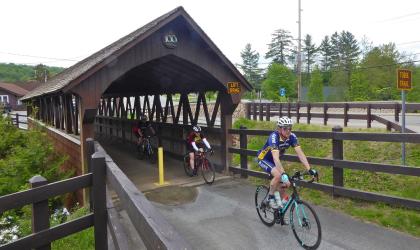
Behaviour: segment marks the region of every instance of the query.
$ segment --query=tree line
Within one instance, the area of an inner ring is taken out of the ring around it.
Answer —
[[[407,95],[407,100],[415,102],[420,101],[420,87],[415,88],[420,79],[420,67],[415,64],[415,54],[407,54],[399,52],[394,43],[389,43],[375,46],[365,37],[358,41],[350,31],[341,31],[325,36],[319,45],[314,43],[311,35],[307,34],[302,41],[301,57],[302,61],[302,85],[307,91],[303,101],[356,101],[379,100],[397,100],[401,98],[400,92],[396,87],[396,72],[398,68],[407,68],[412,70],[412,80],[414,88]],[[297,61],[298,57],[297,44],[288,30],[278,29],[273,32],[267,51],[263,57],[271,61],[265,69],[259,65],[260,54],[248,43],[241,52],[242,63],[237,65],[242,71],[245,77],[255,89],[252,93],[246,94],[247,98],[256,98],[256,92],[261,92],[264,98],[278,101],[295,100],[297,96]],[[286,97],[280,97],[279,92],[280,87],[286,90]],[[329,91],[327,96],[324,95],[324,89]]]
[[[15,83],[23,83],[33,81],[44,82],[53,76],[64,70],[64,68],[58,67],[53,67],[40,64],[34,66],[9,63],[0,63],[0,82]]]

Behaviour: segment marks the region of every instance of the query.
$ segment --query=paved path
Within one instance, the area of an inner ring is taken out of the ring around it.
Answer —
[[[198,187],[199,194],[195,202],[178,206],[170,206],[154,203],[167,220],[183,235],[190,244],[197,249],[297,249],[301,249],[294,237],[290,227],[277,225],[270,228],[265,226],[260,222],[253,203],[255,188],[246,181],[237,179],[235,180],[216,183],[212,186],[205,185]],[[319,249],[368,249],[372,250],[376,249],[387,250],[420,249],[420,239],[374,225],[365,223],[338,212],[320,207],[314,207],[321,221],[323,238]]]
[[[190,178],[185,176],[179,161],[166,158],[166,178],[172,185],[197,186],[198,190],[198,195],[196,200],[190,203],[176,206],[171,206],[153,203],[162,214],[195,249],[301,249],[294,237],[290,227],[276,225],[270,228],[263,225],[260,221],[254,207],[254,197],[255,187],[245,180],[229,178],[222,180],[219,175],[213,185],[201,185],[203,182],[201,177]],[[323,236],[321,245],[319,249],[381,249],[385,250],[404,249],[419,249],[420,239],[374,225],[365,223],[336,211],[317,206],[315,208],[320,218]],[[157,168],[145,162],[137,160],[133,155],[129,146],[114,142],[110,143],[101,142],[107,152],[141,191],[149,190],[158,187],[154,184],[157,180]],[[131,249],[145,249],[124,211],[120,211],[121,221],[129,237]]]

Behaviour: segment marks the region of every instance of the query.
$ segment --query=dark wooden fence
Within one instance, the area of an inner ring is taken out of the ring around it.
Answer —
[[[343,119],[345,127],[350,119],[362,120],[366,120],[368,129],[369,127],[370,129],[372,121],[376,121],[385,125],[388,130],[395,129],[393,130],[401,131],[401,126],[395,122],[399,122],[399,115],[401,112],[401,103],[350,103],[345,102],[341,103],[246,103],[246,116],[248,119],[259,120],[265,120],[269,121],[272,116],[283,116],[296,117],[297,122],[299,123],[301,118],[306,117],[306,121],[309,125],[312,118],[323,118],[325,126],[327,123],[329,118]],[[372,113],[374,109],[389,110],[393,110],[395,123]],[[420,112],[420,103],[408,103],[406,106],[406,112]],[[366,109],[366,114],[356,113],[349,113],[349,109]],[[332,113],[327,111],[332,108],[336,108],[343,109],[343,113]],[[311,108],[321,108],[323,112],[313,112]],[[406,132],[415,133],[415,132],[406,128]],[[305,112],[302,112],[302,108],[304,108]]]
[[[28,123],[27,121],[27,117],[26,115],[22,115],[17,113],[15,114],[9,114],[12,124],[18,128],[20,128],[19,124],[20,125],[25,124],[27,127]]]
[[[32,189],[0,197],[0,214],[11,209],[19,208],[25,205],[32,204],[32,234],[7,244],[0,246],[0,250],[7,249],[51,249],[51,242],[94,226],[95,249],[108,250],[108,228],[115,249],[129,249],[127,237],[123,232],[116,209],[110,197],[108,188],[113,190],[118,196],[131,221],[141,238],[145,246],[149,249],[192,249],[187,243],[162,216],[135,186],[106,153],[100,145],[95,143],[92,139],[87,139],[87,155],[91,155],[91,159],[88,163],[88,174],[53,183],[48,184],[46,179],[40,176],[33,177],[30,181]],[[56,196],[75,191],[82,188],[90,188],[89,192],[91,213],[76,219],[50,228],[49,221],[48,199]]]
[[[320,190],[332,195],[339,196],[343,196],[371,201],[378,201],[390,204],[398,205],[414,209],[420,209],[420,201],[416,200],[397,197],[347,188],[344,187],[344,182],[343,169],[351,169],[362,170],[412,176],[420,177],[420,168],[386,164],[352,161],[344,160],[343,156],[344,148],[343,144],[344,140],[391,142],[420,143],[420,134],[398,133],[400,134],[380,133],[356,133],[342,132],[342,127],[336,127],[330,132],[309,132],[297,131],[293,132],[299,137],[304,138],[329,139],[332,140],[332,159],[308,157],[309,163],[315,165],[328,166],[333,168],[333,185],[329,185],[325,184],[300,182],[301,186]],[[229,153],[240,154],[240,168],[230,166],[230,170],[235,173],[240,173],[242,177],[253,176],[263,178],[269,178],[266,173],[250,170],[248,168],[247,156],[251,156],[256,157],[257,151],[253,150],[247,149],[247,136],[254,135],[267,136],[273,131],[265,130],[249,130],[245,128],[241,129],[233,129],[229,130],[229,134],[239,134],[240,138],[240,148],[229,148]],[[296,162],[300,162],[297,156],[285,154],[281,159],[285,161]]]

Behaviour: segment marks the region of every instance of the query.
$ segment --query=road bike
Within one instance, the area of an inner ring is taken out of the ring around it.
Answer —
[[[205,151],[201,152],[195,152],[194,169],[194,170],[191,169],[190,164],[190,157],[188,152],[184,157],[183,160],[184,169],[186,174],[191,177],[197,174],[198,170],[200,170],[203,178],[204,180],[207,184],[211,184],[214,182],[215,178],[215,168],[207,158],[206,156],[208,152],[209,151]],[[213,150],[209,152],[212,154]]]
[[[150,139],[151,141],[151,136],[145,136],[144,138],[143,136],[142,142],[138,145],[137,146],[137,151],[139,159],[143,160],[144,159],[148,159],[152,164],[156,163],[157,159],[157,155],[154,149],[151,144]]]
[[[304,179],[304,176],[311,175],[307,172],[301,173],[297,171],[293,176],[289,178],[293,192],[287,203],[281,207],[273,209],[269,205],[268,199],[269,187],[263,185],[259,185],[256,190],[255,197],[255,203],[257,212],[259,217],[264,224],[271,227],[275,224],[279,224],[284,225],[288,223],[291,227],[294,235],[301,246],[305,249],[316,249],[319,247],[321,240],[321,227],[319,219],[313,208],[309,204],[302,200],[301,200],[297,191],[296,182]],[[285,216],[289,210],[289,223],[284,222]],[[312,177],[313,178],[307,182],[312,182],[319,177],[317,175]]]

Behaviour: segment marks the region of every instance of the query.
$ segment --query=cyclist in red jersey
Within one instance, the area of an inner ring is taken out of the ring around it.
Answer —
[[[191,169],[193,169],[193,173],[196,174],[198,170],[194,168],[194,164],[195,152],[203,152],[204,150],[204,146],[210,150],[211,152],[213,151],[209,143],[202,133],[201,132],[201,127],[197,125],[196,125],[192,127],[193,131],[188,134],[187,139],[187,152],[189,153],[190,165]]]

